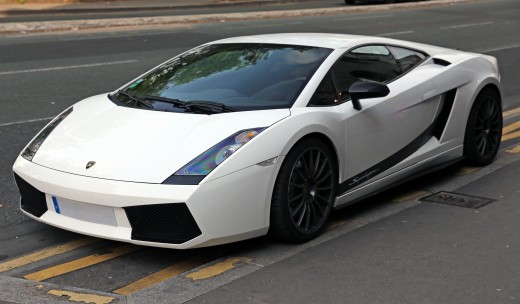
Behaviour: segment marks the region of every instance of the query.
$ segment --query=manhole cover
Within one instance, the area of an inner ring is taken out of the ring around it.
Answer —
[[[461,207],[477,209],[490,203],[496,200],[487,198],[468,195],[449,192],[441,191],[425,197],[421,198],[420,201],[432,202],[437,203],[452,205]]]

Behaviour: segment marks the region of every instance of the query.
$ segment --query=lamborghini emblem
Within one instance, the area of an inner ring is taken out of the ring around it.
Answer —
[[[97,163],[94,161],[89,161],[86,165],[86,169],[88,169],[95,165]]]

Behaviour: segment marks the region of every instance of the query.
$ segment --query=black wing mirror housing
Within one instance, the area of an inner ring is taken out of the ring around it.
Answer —
[[[362,108],[361,104],[359,100],[362,99],[374,98],[383,97],[387,96],[390,92],[389,88],[385,85],[381,83],[377,82],[367,81],[360,81],[352,84],[348,91],[352,101],[354,109],[361,110]]]

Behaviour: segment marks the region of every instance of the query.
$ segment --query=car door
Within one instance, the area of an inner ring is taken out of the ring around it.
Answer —
[[[335,100],[344,102],[339,106],[344,113],[342,126],[345,130],[345,136],[342,174],[343,178],[339,188],[339,193],[346,193],[369,181],[375,180],[391,173],[389,169],[408,157],[425,143],[430,137],[427,133],[437,113],[439,105],[439,100],[424,100],[423,96],[434,90],[433,82],[413,74],[413,68],[419,64],[425,59],[426,55],[416,51],[381,45],[367,45],[349,51],[340,58],[331,69],[329,76],[339,93]],[[358,81],[376,81],[387,85],[391,93],[385,97],[361,100],[362,110],[358,111],[352,109],[352,104],[347,91],[351,84]]]

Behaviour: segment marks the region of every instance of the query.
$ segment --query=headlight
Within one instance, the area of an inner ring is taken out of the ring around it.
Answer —
[[[29,144],[24,150],[21,155],[21,156],[30,161],[31,161],[40,147],[51,132],[73,111],[73,107],[70,107],[55,118],[43,129],[40,132]]]
[[[206,151],[188,163],[163,182],[163,184],[197,184],[207,175],[212,171],[221,163],[249,141],[261,132],[267,128],[256,128],[254,129],[242,130],[230,136]]]

